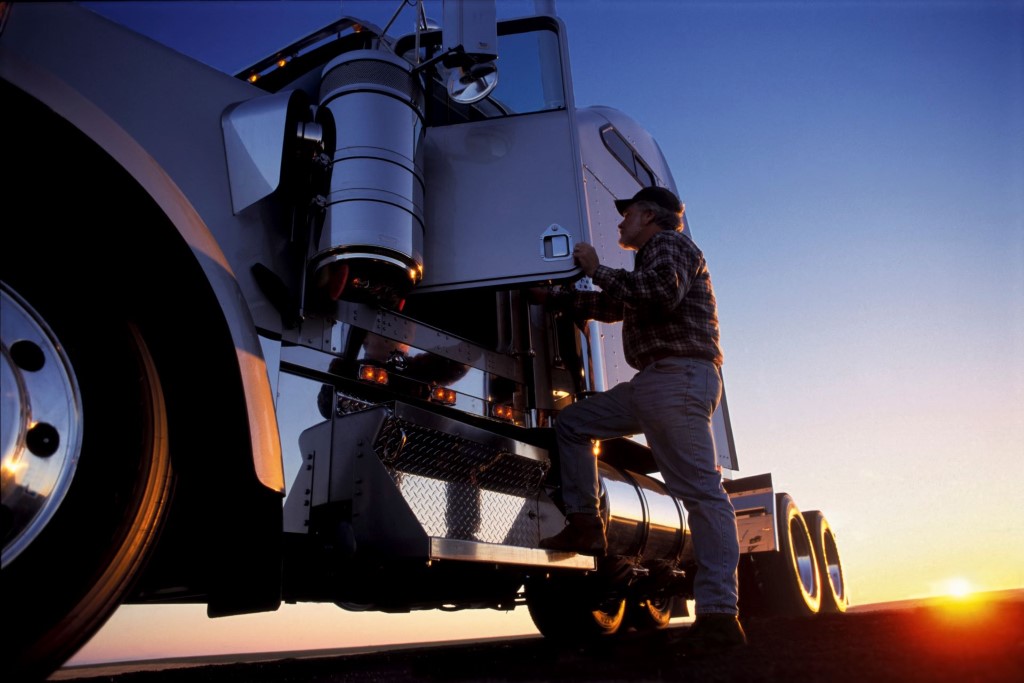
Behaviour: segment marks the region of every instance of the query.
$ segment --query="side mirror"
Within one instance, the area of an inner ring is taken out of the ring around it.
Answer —
[[[496,87],[498,80],[496,63],[491,62],[472,64],[450,71],[447,83],[447,90],[450,97],[456,102],[462,104],[472,104],[488,96]]]

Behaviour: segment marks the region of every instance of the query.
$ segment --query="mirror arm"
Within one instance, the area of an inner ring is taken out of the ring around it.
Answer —
[[[450,68],[455,65],[469,61],[463,46],[459,45],[417,65],[412,70],[412,74],[416,75],[421,71],[442,61],[446,67]]]

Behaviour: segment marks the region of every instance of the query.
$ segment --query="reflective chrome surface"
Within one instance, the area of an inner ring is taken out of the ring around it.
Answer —
[[[643,552],[644,559],[673,559],[678,557],[684,541],[682,531],[685,527],[685,517],[680,503],[670,495],[664,483],[646,475],[631,473],[643,493],[647,505],[648,525],[648,534]]]
[[[790,523],[790,531],[793,544],[793,552],[802,589],[807,595],[814,596],[820,591],[818,580],[817,566],[806,528],[802,518],[794,518]]]
[[[288,143],[302,139],[315,146],[319,146],[322,133],[319,126],[308,121],[299,121],[304,115],[308,119],[309,105],[300,91],[287,91],[245,101],[228,109],[222,117],[222,121],[233,211],[237,213],[272,193],[280,185],[283,156]],[[287,140],[291,134],[296,134],[296,140]]]
[[[357,50],[336,58],[324,67],[319,106],[332,117],[336,138],[324,226],[310,263],[312,270],[325,280],[328,268],[344,268],[336,286],[343,298],[382,288],[403,294],[423,277],[423,95],[409,63],[389,53],[376,50]]]
[[[659,560],[675,561],[681,559],[685,535],[685,518],[680,504],[669,495],[663,483],[650,477],[613,468],[605,463],[600,463],[599,474],[604,498],[603,507],[607,512],[608,554],[640,557],[642,561]]]
[[[285,504],[285,530],[305,535],[326,516],[335,515],[329,525],[350,528],[355,541],[351,552],[380,552],[413,558],[428,553],[424,559],[455,559],[468,561],[594,569],[594,558],[538,549],[539,540],[561,526],[563,517],[541,487],[551,463],[545,450],[402,403],[389,403],[315,423],[300,436],[302,461]]]
[[[594,569],[596,565],[595,558],[571,553],[556,552],[536,549],[440,538],[430,538],[431,559],[441,559],[535,566],[561,567],[581,569]]]
[[[725,480],[723,484],[730,497],[736,514],[738,539],[741,554],[776,550],[778,546],[776,535],[775,493],[770,472],[737,479]]]
[[[57,339],[41,317],[6,284],[0,282],[0,446],[2,450],[2,476],[0,487],[5,520],[4,535],[9,538],[2,551],[2,564],[4,568],[33,542],[59,507],[70,485],[77,465],[82,429],[82,408],[79,390],[72,367]]]
[[[602,507],[607,513],[606,523],[609,554],[633,556],[639,554],[642,547],[645,533],[646,512],[642,495],[631,479],[622,472],[602,463],[599,469],[599,475],[603,497]]]
[[[395,482],[413,513],[427,534],[434,537],[525,547],[536,547],[540,540],[536,497],[525,497],[479,488],[473,485],[446,481],[413,474],[403,473],[395,478]]]
[[[461,104],[473,104],[488,96],[497,85],[498,79],[497,71],[495,65],[488,65],[490,70],[480,73],[474,73],[473,67],[452,71],[449,75],[447,85],[448,92],[454,101]]]
[[[456,391],[455,409],[480,417],[495,418],[496,406],[509,406],[512,415],[503,421],[525,427],[534,426],[534,415],[528,410],[523,363],[519,357],[486,349],[477,344],[394,312],[359,303],[341,301],[336,304],[335,321],[312,318],[304,320],[301,328],[289,334],[286,340],[302,346],[287,344],[281,348],[281,360],[288,365],[351,380],[355,379],[360,363],[385,368],[394,381],[387,388],[404,397],[425,400],[432,386],[443,386]],[[325,353],[311,351],[317,348]]]
[[[845,579],[835,537],[829,528],[822,541],[824,557],[820,558],[824,565],[828,580],[832,598],[840,608],[848,603],[848,598],[845,585]]]

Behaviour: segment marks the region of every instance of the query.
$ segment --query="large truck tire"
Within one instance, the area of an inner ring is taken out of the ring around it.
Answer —
[[[2,282],[2,340],[3,574],[2,599],[9,626],[2,639],[4,668],[11,680],[42,680],[65,662],[103,625],[133,586],[159,534],[173,488],[164,397],[152,358],[138,328],[123,321],[105,317],[79,286],[64,280],[61,286],[20,293]]]
[[[578,642],[615,634],[625,624],[626,602],[624,598],[595,592],[583,576],[540,575],[528,577],[524,587],[528,611],[539,632],[548,639],[560,642]]]
[[[849,603],[843,567],[834,533],[822,511],[805,511],[804,516],[808,526],[817,561],[820,581],[822,588],[821,613],[842,613],[846,611]]]
[[[636,599],[627,601],[625,620],[626,624],[638,631],[647,631],[665,628],[669,625],[673,610],[674,596],[662,596],[658,597],[640,600]]]
[[[742,556],[739,571],[741,617],[770,616],[812,616],[820,612],[822,596],[821,580],[811,535],[807,523],[790,495],[786,493],[776,493],[777,551],[754,553]]]

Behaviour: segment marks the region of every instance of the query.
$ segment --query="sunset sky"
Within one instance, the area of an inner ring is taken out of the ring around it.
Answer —
[[[626,111],[653,132],[671,166],[695,239],[707,255],[719,304],[725,359],[724,374],[741,475],[772,472],[777,490],[788,491],[802,510],[822,509],[835,529],[854,605],[964,591],[1024,588],[1024,322],[1024,1],[731,2],[558,0],[554,6],[567,26],[577,105],[603,104]],[[123,607],[71,663],[219,653],[356,646],[536,632],[526,610],[398,615],[346,612],[332,605],[287,605],[273,613],[210,620],[202,606]],[[365,2],[147,3],[88,3],[112,17],[231,73],[311,30],[348,13],[386,24],[399,1]],[[532,13],[533,2],[498,2],[500,18]],[[407,8],[392,32],[411,32],[414,13]],[[440,2],[427,2],[427,15],[441,19]]]

